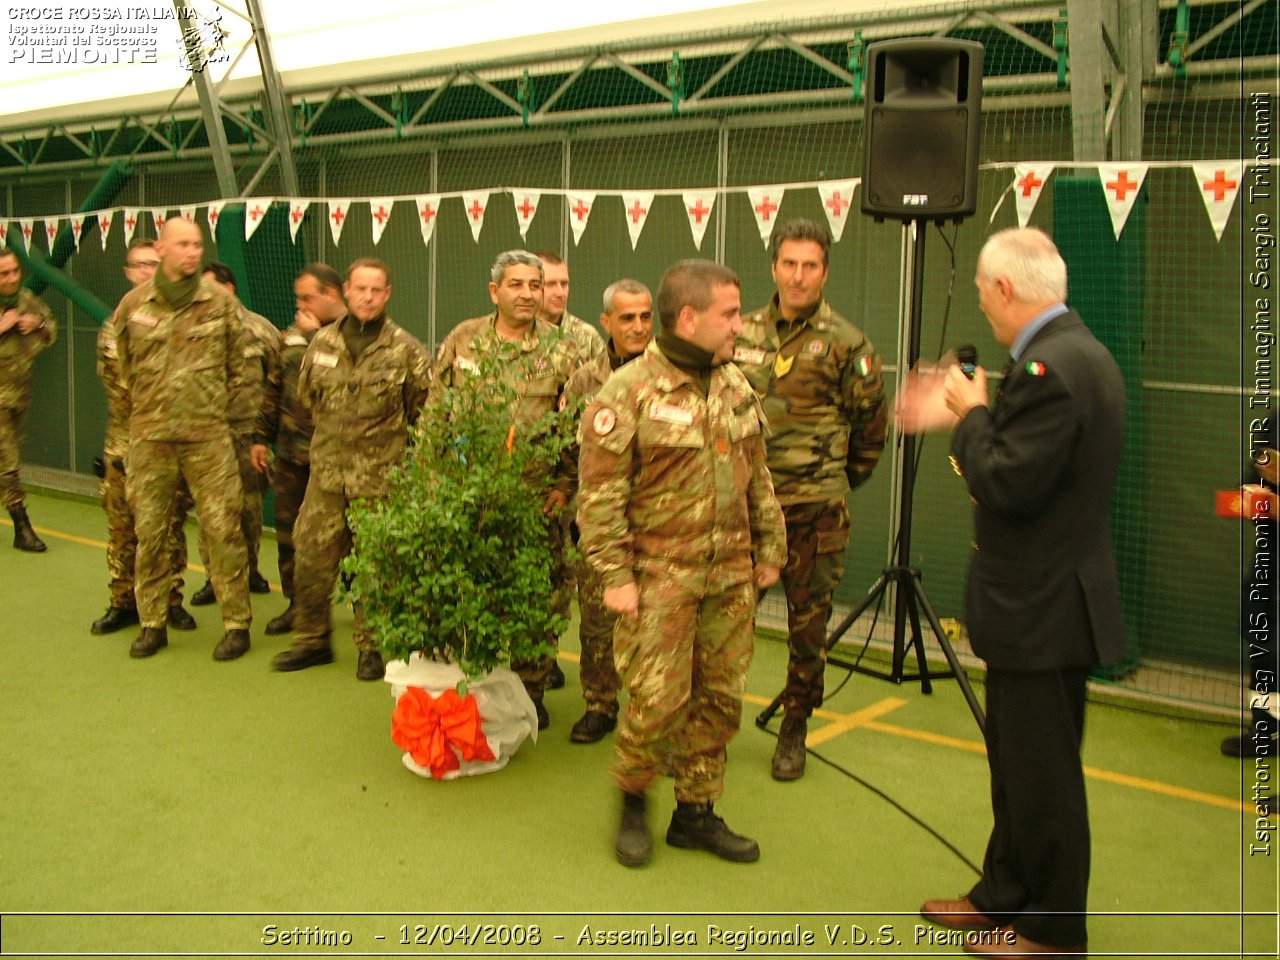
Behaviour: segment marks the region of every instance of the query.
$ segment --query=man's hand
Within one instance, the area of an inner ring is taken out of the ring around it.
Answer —
[[[567,506],[568,499],[564,493],[558,489],[552,489],[548,494],[541,510],[545,516],[552,516],[557,514]]]
[[[777,583],[780,576],[780,567],[764,564],[756,564],[754,570],[754,582],[757,588],[763,591]]]
[[[250,460],[253,467],[257,472],[264,474],[268,473],[269,461],[269,447],[264,444],[256,443],[251,446],[250,453]]]
[[[17,325],[20,332],[24,335],[28,335],[34,332],[40,328],[44,321],[39,315],[29,314],[23,314],[18,316]]]
[[[975,407],[988,405],[988,392],[986,372],[982,367],[976,367],[971,381],[958,365],[949,369],[944,382],[944,395],[946,407],[961,420]]]
[[[632,618],[638,615],[638,590],[634,582],[604,589],[603,600],[607,609],[623,617]]]
[[[0,333],[4,333],[18,325],[21,316],[16,309],[11,308],[0,315]]]
[[[295,314],[295,322],[300,329],[307,333],[313,332],[319,329],[321,325],[319,319],[309,311],[302,309],[298,309]]]

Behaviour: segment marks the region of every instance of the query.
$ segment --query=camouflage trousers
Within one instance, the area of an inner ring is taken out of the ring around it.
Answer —
[[[23,425],[25,409],[0,407],[0,502],[8,511],[24,506],[24,496],[19,480],[19,467],[21,451],[24,439]]]
[[[787,604],[789,636],[789,656],[787,678],[781,701],[788,717],[807,717],[823,702],[826,655],[826,628],[831,615],[834,591],[844,573],[846,549],[850,534],[850,518],[846,500],[836,502],[795,504],[783,507],[788,547],[788,558],[780,577]]]
[[[137,542],[134,517],[126,495],[126,478],[123,460],[116,457],[106,457],[104,477],[99,487],[107,519],[108,537],[106,553],[109,576],[110,606],[129,610],[135,606],[135,570]],[[193,503],[185,481],[180,481],[171,516],[168,545],[171,575],[169,597],[170,605],[181,604],[187,560],[187,545],[185,533],[185,521]]]
[[[317,484],[308,484],[295,526],[296,563],[293,602],[294,645],[305,647],[330,647],[332,596],[341,561],[351,550],[353,537],[345,514],[350,503],[344,493],[321,490]],[[354,609],[354,641],[358,650],[378,650],[377,641],[364,629],[362,608],[357,604]]]
[[[570,614],[572,590],[569,585],[570,575],[566,558],[564,529],[557,516],[546,520],[547,545],[553,559],[550,574],[552,584],[551,608],[567,620]],[[555,659],[553,654],[534,660],[512,660],[510,667],[521,679],[530,697],[535,703],[540,702],[543,698]],[[546,638],[553,646],[558,645],[559,636]]]
[[[208,574],[219,600],[225,629],[247,629],[253,619],[249,601],[247,555],[239,523],[242,495],[238,470],[228,434],[216,439],[193,441],[169,441],[131,440],[127,461],[126,494],[134,515],[137,544],[135,572],[135,595],[140,622],[143,627],[161,628],[166,625],[172,570],[170,543],[174,505],[180,483],[184,478],[193,498],[200,527],[209,539],[210,555]]]
[[[274,495],[274,515],[278,554],[278,566],[281,586],[284,596],[290,599],[294,597],[295,563],[294,530],[298,514],[306,491],[310,473],[310,465],[277,458],[273,464],[271,478]]]
[[[709,803],[722,795],[727,745],[738,730],[749,665],[754,651],[755,586],[746,581],[710,597],[691,593],[667,573],[639,571],[639,616],[618,619],[614,643],[615,660],[629,695],[622,714],[611,778],[624,792],[640,793],[670,768],[675,777],[675,795],[678,802]]]
[[[573,562],[569,564],[577,587],[579,615],[580,667],[580,680],[587,709],[613,717],[618,714],[618,694],[621,684],[614,660],[614,630],[618,617],[605,607],[603,599],[604,586],[601,578],[580,555],[575,553]]]
[[[258,570],[258,558],[263,526],[264,497],[268,478],[253,467],[250,457],[250,449],[252,445],[252,435],[232,432],[232,441],[243,494],[240,518],[241,531],[245,542],[249,571]],[[205,534],[202,528],[199,539],[199,552],[206,570],[210,567],[210,556]]]

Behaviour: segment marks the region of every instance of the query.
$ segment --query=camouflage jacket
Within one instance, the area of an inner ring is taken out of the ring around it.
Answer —
[[[637,570],[659,571],[695,595],[706,596],[751,579],[754,564],[785,565],[787,550],[783,518],[766,468],[760,403],[742,373],[730,363],[714,368],[707,397],[651,343],[644,354],[616,371],[583,414],[577,520],[582,552],[608,588],[634,581]]]
[[[282,342],[279,330],[266,317],[248,310],[240,305],[240,317],[244,331],[243,352],[245,360],[245,376],[232,396],[228,419],[233,432],[242,436],[254,433],[268,390],[273,389],[269,384],[279,384]]]
[[[417,420],[427,396],[431,375],[431,359],[421,342],[388,318],[377,338],[365,348],[354,364],[341,331],[342,324],[357,322],[351,316],[317,330],[301,362],[297,390],[298,401],[311,407],[314,427],[310,450],[311,482],[320,484],[320,490],[345,493],[348,499],[384,495],[389,469],[400,464],[407,446],[409,429]]]
[[[880,358],[862,330],[833,311],[824,299],[811,316],[792,325],[784,335],[778,327],[783,320],[775,297],[771,304],[745,316],[733,358],[762,400],[768,424],[768,465],[779,501],[784,505],[838,501],[869,478],[885,445],[887,415]]]
[[[243,330],[234,297],[202,278],[191,304],[176,310],[165,301],[151,281],[127,293],[118,306],[113,324],[121,383],[130,396],[130,439],[182,441],[213,439],[227,435],[230,400],[244,376]]]
[[[35,357],[56,340],[57,324],[48,306],[32,292],[24,288],[19,291],[17,309],[20,314],[41,316],[43,327],[26,335],[15,327],[0,335],[0,409],[24,409],[29,405],[31,397],[30,384]]]
[[[595,359],[585,363],[574,372],[565,386],[562,406],[577,405],[584,408],[589,404],[614,372],[617,358],[607,346],[606,351]],[[581,439],[581,417],[579,417],[576,442],[564,450],[557,471],[557,487],[564,491],[568,499],[572,500],[578,490],[578,469]]]
[[[316,331],[304,332],[296,323],[284,330],[280,355],[280,376],[274,381],[267,382],[255,436],[255,442],[267,445],[275,444],[277,458],[299,464],[308,464],[310,460],[310,446],[314,427],[310,407],[299,400],[298,393],[298,382],[302,359]]]
[[[115,317],[114,313],[101,324],[96,343],[97,373],[106,393],[107,403],[107,423],[104,441],[104,456],[108,459],[121,459],[127,452],[129,437],[130,400],[128,392],[121,381],[114,325]]]
[[[576,344],[580,358],[583,363],[591,362],[606,352],[606,345],[604,337],[593,325],[566,311],[558,325],[565,335]]]

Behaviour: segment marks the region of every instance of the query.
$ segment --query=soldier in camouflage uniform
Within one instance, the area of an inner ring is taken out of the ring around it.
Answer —
[[[244,331],[245,376],[233,397],[228,416],[244,495],[241,524],[247,550],[249,567],[249,588],[252,593],[268,594],[271,587],[259,571],[258,560],[263,524],[264,497],[267,484],[266,474],[254,469],[250,451],[265,397],[268,391],[278,388],[281,376],[281,358],[282,340],[279,330],[267,318],[244,307],[237,297],[234,273],[224,264],[215,262],[205,266],[204,275],[207,280],[220,285],[235,298]],[[191,598],[194,605],[210,604],[215,598],[211,583],[207,579],[205,585]],[[207,569],[209,561],[207,542],[202,533],[199,543],[200,552]]]
[[[23,420],[31,399],[30,381],[35,357],[56,340],[57,324],[49,308],[30,291],[22,288],[23,273],[21,261],[15,251],[0,251],[0,498],[12,518],[15,533],[14,548],[30,552],[43,552],[48,548],[32,528],[25,506],[25,499],[19,480],[19,462],[24,437]]]
[[[588,743],[599,741],[616,726],[620,682],[614,662],[613,635],[617,616],[603,604],[604,583],[578,551],[574,551],[572,567],[578,595],[580,652],[580,681],[587,710],[571,729],[571,742]],[[606,353],[580,367],[570,378],[565,388],[565,405],[586,406],[605,384],[614,370],[643,353],[653,336],[652,297],[647,287],[635,280],[623,279],[611,284],[604,292],[604,310],[599,321],[609,336]],[[565,450],[558,472],[570,482],[570,502],[578,486],[578,448],[574,446]]]
[[[124,462],[128,451],[130,406],[129,394],[120,379],[113,314],[101,325],[97,339],[97,372],[107,396],[107,420],[100,491],[107,519],[108,535],[106,554],[109,576],[110,605],[104,615],[93,622],[90,629],[93,635],[105,635],[139,622],[135,596],[135,567],[137,543],[133,514],[128,504]],[[184,609],[182,592],[187,561],[185,521],[192,504],[186,484],[181,482],[170,523],[169,548],[172,572],[167,623],[177,629],[196,629],[195,619]],[[134,289],[152,279],[160,261],[154,240],[135,238],[128,245],[124,273]]]
[[[169,549],[171,519],[180,479],[185,479],[194,499],[199,523],[210,543],[210,575],[221,604],[225,633],[212,654],[218,660],[236,659],[248,650],[251,613],[247,580],[247,554],[240,526],[242,491],[227,418],[232,396],[244,376],[243,333],[234,298],[200,276],[203,236],[198,226],[180,217],[165,222],[158,244],[162,262],[153,279],[127,294],[118,306],[114,325],[120,376],[131,398],[130,443],[126,461],[126,492],[134,514],[138,542],[135,592],[142,631],[129,650],[132,657],[149,657],[167,644],[166,615],[172,570]]]
[[[385,496],[389,471],[403,459],[411,426],[417,421],[427,396],[431,373],[431,357],[419,341],[384,314],[392,292],[387,266],[380,260],[362,257],[351,264],[344,289],[350,315],[315,332],[299,369],[297,393],[300,402],[311,409],[314,427],[310,450],[311,473],[295,528],[294,645],[274,658],[273,668],[286,672],[332,662],[331,625],[332,594],[340,563],[353,544],[346,513],[353,500]],[[385,668],[375,640],[363,627],[362,610],[356,607],[354,641],[359,652],[356,675],[361,680],[381,679]]]
[[[769,471],[786,519],[789,560],[780,575],[787,602],[789,634],[788,676],[781,700],[785,711],[772,763],[773,778],[792,781],[803,775],[808,716],[822,703],[827,649],[826,628],[831,614],[834,591],[843,574],[851,525],[846,496],[869,478],[885,443],[886,411],[880,359],[862,330],[834,312],[822,296],[828,272],[830,235],[824,226],[805,219],[780,223],[771,237],[772,273],[778,291],[770,304],[745,317],[733,358],[762,399],[769,428],[767,443]]]
[[[326,263],[312,263],[294,281],[296,311],[294,323],[284,332],[281,356],[281,378],[275,383],[268,382],[251,456],[255,470],[270,476],[274,495],[274,514],[281,588],[290,605],[267,624],[264,632],[269,635],[285,634],[293,629],[295,556],[293,533],[310,474],[310,445],[314,428],[310,408],[298,397],[298,382],[302,359],[317,330],[342,319],[346,314],[341,275]],[[270,460],[269,444],[275,444],[274,464]]]
[[[466,320],[451,330],[442,343],[436,361],[436,376],[444,387],[454,386],[460,377],[477,372],[476,356],[514,344],[527,363],[510,363],[506,368],[518,397],[514,418],[517,427],[529,425],[557,409],[568,377],[581,363],[576,343],[536,316],[542,300],[543,263],[534,255],[521,249],[499,254],[491,268],[490,293],[495,313]],[[548,546],[553,558],[554,603],[558,612],[567,617],[571,600],[564,570],[564,531],[559,518],[568,502],[568,480],[564,478],[548,493],[543,509],[548,518]],[[553,656],[534,661],[516,661],[510,665],[520,676],[537,710],[539,730],[549,726],[549,717],[542,699],[554,666]],[[540,482],[543,477],[530,477],[532,483]],[[559,637],[548,638],[554,645]]]
[[[616,663],[628,691],[612,774],[624,797],[615,854],[625,866],[646,864],[652,849],[645,813],[647,787],[669,767],[674,774],[677,805],[666,836],[668,845],[708,850],[725,859],[746,863],[759,858],[757,843],[730,830],[712,808],[722,791],[727,743],[737,731],[753,645],[757,592],[775,583],[786,557],[785,527],[766,467],[761,403],[740,371],[729,362],[741,324],[739,284],[734,272],[706,260],[676,263],[663,277],[657,298],[661,327],[658,340],[612,376],[583,415],[578,518],[583,553],[605,583],[604,604],[620,616],[613,641]]]

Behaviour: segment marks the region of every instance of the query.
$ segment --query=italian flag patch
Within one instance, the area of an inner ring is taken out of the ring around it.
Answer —
[[[855,366],[859,376],[866,377],[870,374],[872,365],[869,357],[864,355],[857,358]]]
[[[1046,366],[1042,363],[1032,361],[1034,362],[1028,362],[1025,367],[1026,372],[1031,375],[1039,377],[1044,376],[1046,372]]]

